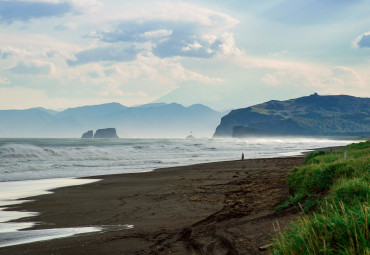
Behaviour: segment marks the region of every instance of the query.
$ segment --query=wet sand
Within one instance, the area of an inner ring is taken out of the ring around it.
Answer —
[[[138,254],[226,254],[266,254],[258,248],[270,243],[269,238],[274,232],[273,224],[279,223],[282,229],[297,213],[296,208],[273,214],[275,206],[283,201],[288,195],[286,184],[286,177],[293,167],[303,164],[304,156],[280,158],[240,160],[161,169],[146,173],[99,176],[102,181],[85,185],[57,189],[53,194],[36,197],[33,202],[13,206],[12,209],[42,212],[39,216],[24,220],[41,222],[35,229],[52,228],[106,226],[104,231],[65,238],[0,248],[0,254]],[[133,229],[124,229],[125,224],[135,225]]]

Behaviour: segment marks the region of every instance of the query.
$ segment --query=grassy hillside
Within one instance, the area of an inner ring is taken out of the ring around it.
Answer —
[[[218,137],[227,136],[241,137],[254,135],[254,131],[261,130],[256,133],[262,133],[268,135],[293,135],[348,136],[369,136],[370,132],[369,128],[370,122],[370,99],[343,95],[331,96],[322,96],[315,94],[309,96],[283,101],[278,101],[274,100],[246,108],[238,109],[232,111],[221,119],[221,123],[216,129],[214,136]],[[234,127],[238,127],[236,131],[234,133]],[[247,127],[244,130],[240,127]]]
[[[313,152],[308,155],[303,166],[295,168],[288,178],[288,183],[291,194],[290,198],[279,209],[294,205],[300,205],[305,212],[297,221],[293,222],[288,230],[277,234],[271,250],[271,254],[370,254],[370,141],[350,145],[341,150],[332,152],[326,151]]]
[[[278,134],[313,135],[334,136],[355,134],[355,136],[361,135],[366,136],[370,135],[370,113],[354,113],[352,114],[346,114],[338,116],[323,117],[317,118],[292,118],[284,120],[280,120],[257,123],[248,126],[252,128],[270,131],[271,134]]]

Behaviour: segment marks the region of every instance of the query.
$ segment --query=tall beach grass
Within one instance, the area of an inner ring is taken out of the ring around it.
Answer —
[[[277,209],[282,209],[286,207],[300,205],[305,212],[299,219],[292,223],[288,230],[277,233],[270,251],[274,254],[370,254],[370,141],[352,144],[338,151],[325,151],[313,152],[308,155],[303,166],[294,168],[287,180],[291,195],[287,201]]]

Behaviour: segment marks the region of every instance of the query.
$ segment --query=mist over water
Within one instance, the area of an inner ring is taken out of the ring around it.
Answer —
[[[244,140],[238,139],[208,139],[203,139],[73,139],[0,139],[0,182],[9,181],[89,176],[122,173],[151,171],[156,168],[226,160],[232,160],[239,159],[243,151],[246,158],[277,157],[315,148],[331,146],[346,145],[352,141],[303,138],[249,138]]]

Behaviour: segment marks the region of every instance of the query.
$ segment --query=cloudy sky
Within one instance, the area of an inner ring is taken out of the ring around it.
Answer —
[[[216,109],[224,109],[247,106],[273,99],[283,100],[308,95],[315,92],[322,94],[346,94],[370,98],[370,2],[365,0],[268,0],[264,1],[246,0],[189,0],[185,1],[169,0],[165,1],[147,0],[124,1],[114,0],[19,0],[0,1],[0,109],[21,109],[40,106],[53,109],[60,109],[83,105],[117,102],[128,106],[154,102],[177,102],[187,105],[198,103],[206,104]]]

